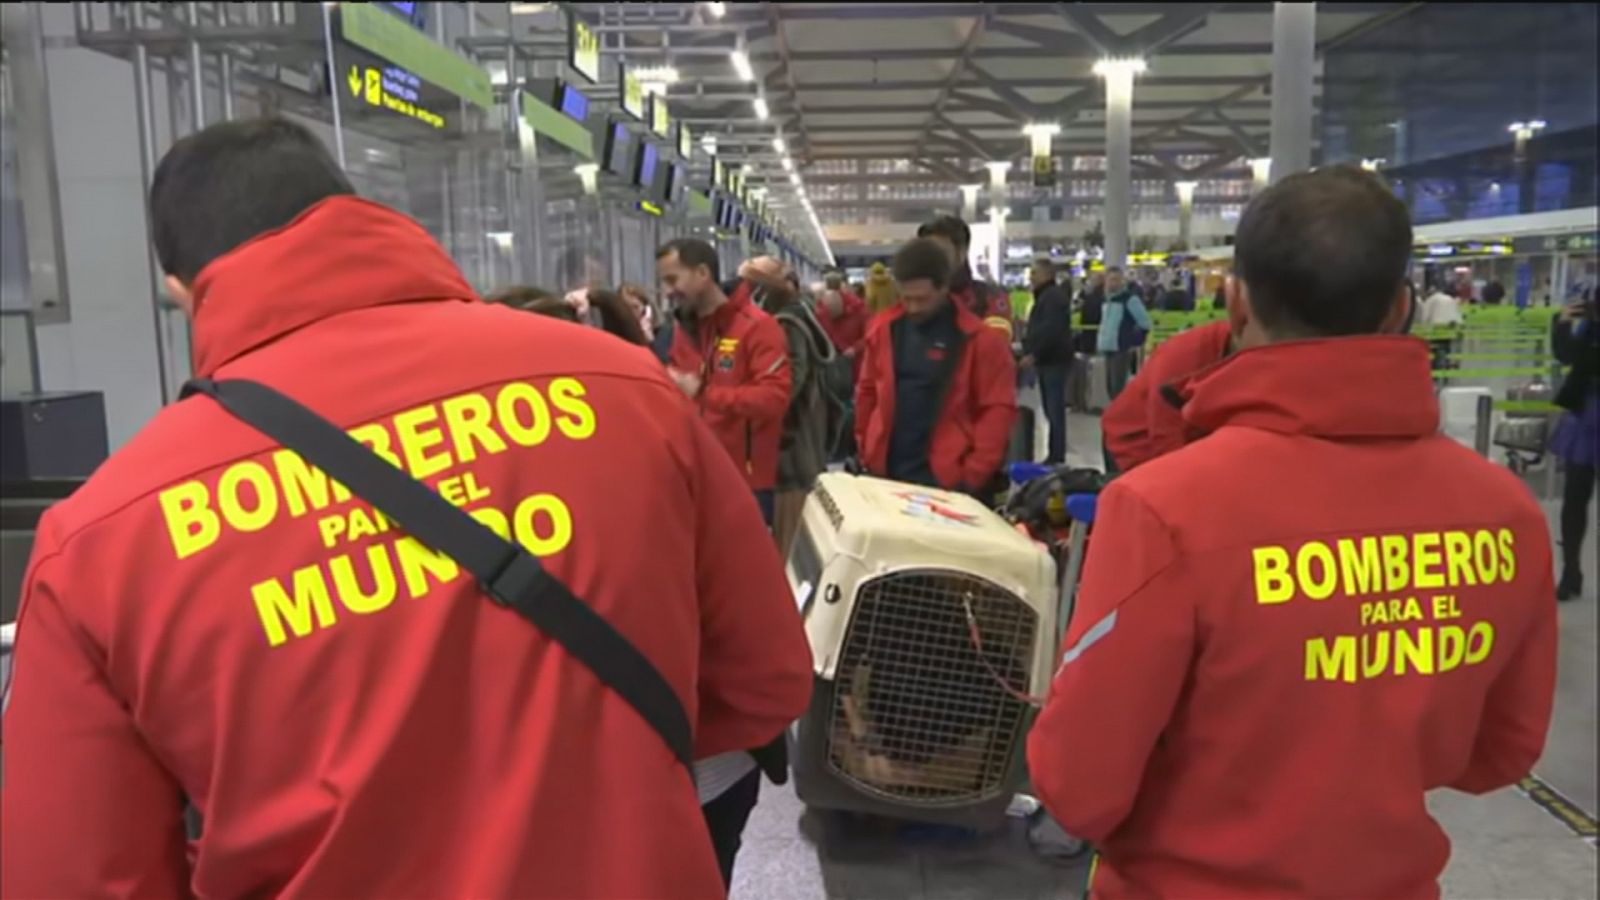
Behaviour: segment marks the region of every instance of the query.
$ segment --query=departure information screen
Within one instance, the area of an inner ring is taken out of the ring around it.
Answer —
[[[397,138],[418,137],[439,133],[458,134],[461,100],[454,94],[425,80],[415,73],[353,43],[348,38],[335,42],[335,75],[330,88],[340,94],[341,112],[354,124],[378,128],[380,133]],[[382,10],[406,26],[425,32],[427,3],[375,3],[373,8]],[[335,9],[340,18],[342,36],[343,11]]]

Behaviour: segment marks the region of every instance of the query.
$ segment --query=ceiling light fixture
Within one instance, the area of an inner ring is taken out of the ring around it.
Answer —
[[[643,67],[633,70],[632,74],[641,82],[659,82],[667,84],[675,84],[679,82],[681,75],[678,69],[670,65]]]
[[[742,49],[736,49],[730,52],[730,60],[740,79],[747,82],[754,80],[754,75],[750,60],[746,51]]]
[[[1147,70],[1147,63],[1141,58],[1108,58],[1097,61],[1092,68],[1093,73],[1098,76],[1105,77],[1120,73],[1141,74]]]
[[[787,172],[794,172],[794,164],[792,159],[786,155],[787,156],[782,157],[781,162],[783,169]]]
[[[787,152],[787,147],[784,139],[780,134],[772,139],[772,146],[775,152],[782,154]]]
[[[1055,136],[1061,134],[1061,126],[1056,123],[1029,123],[1023,127],[1022,132],[1025,135],[1032,136],[1036,134]]]
[[[753,108],[758,118],[762,121],[768,120],[770,116],[770,109],[767,102],[764,97],[756,97],[753,101]]]
[[[722,2],[707,2],[705,5],[709,13],[715,18],[720,19],[724,17],[726,13],[726,3]]]

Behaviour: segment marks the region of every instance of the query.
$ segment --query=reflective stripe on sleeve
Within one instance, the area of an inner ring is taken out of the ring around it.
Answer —
[[[1072,663],[1086,650],[1109,634],[1115,626],[1118,613],[1114,610],[1094,625],[1081,637],[1077,643],[1067,650],[1063,657],[1062,664],[1064,666]]]

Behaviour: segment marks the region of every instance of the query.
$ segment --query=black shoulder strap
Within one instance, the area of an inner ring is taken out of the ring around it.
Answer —
[[[559,580],[548,573],[537,558],[522,547],[504,539],[422,483],[389,464],[326,419],[291,398],[263,384],[245,380],[195,380],[185,386],[183,396],[201,393],[214,399],[227,411],[295,452],[399,523],[417,540],[446,555],[473,574],[492,600],[517,612],[589,668],[605,684],[623,698],[657,731],[675,756],[686,765],[692,764],[692,728],[681,701],[666,679],[641,651]]]

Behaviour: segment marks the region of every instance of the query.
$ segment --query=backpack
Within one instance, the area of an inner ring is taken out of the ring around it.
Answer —
[[[785,418],[786,432],[811,408],[814,400],[821,400],[827,432],[827,450],[831,452],[836,442],[840,427],[847,417],[854,388],[853,366],[850,360],[838,352],[806,302],[798,301],[774,313],[774,317],[787,333],[798,333],[811,357],[806,384],[797,387]]]

